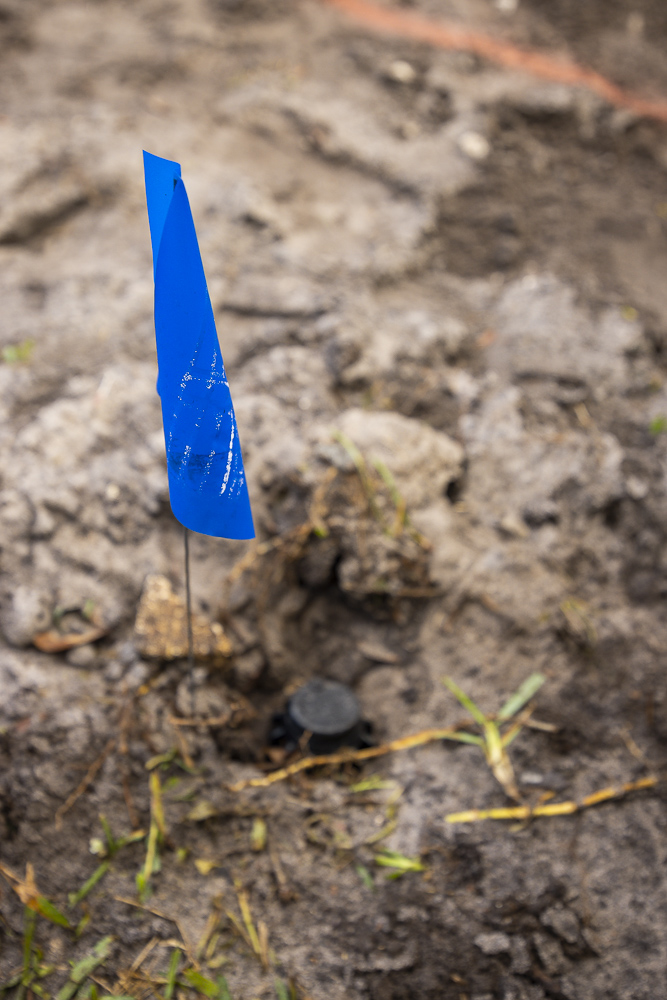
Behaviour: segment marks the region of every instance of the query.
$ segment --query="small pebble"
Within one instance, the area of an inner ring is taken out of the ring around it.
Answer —
[[[542,786],[545,782],[544,776],[538,772],[526,771],[520,775],[520,783],[524,785],[537,786]]]
[[[546,934],[536,933],[532,939],[540,961],[548,976],[554,976],[559,975],[566,971],[568,967],[568,962],[558,941]]]
[[[524,937],[517,935],[512,937],[511,944],[511,971],[521,975],[525,975],[530,971],[532,964],[532,959],[528,943]]]
[[[42,505],[37,505],[36,509],[35,518],[31,530],[32,537],[41,539],[50,537],[53,533],[56,527],[56,520],[52,514]]]
[[[509,954],[511,949],[511,942],[509,936],[502,932],[492,932],[477,935],[474,940],[475,945],[486,955],[490,956],[505,953]]]
[[[642,500],[648,495],[649,489],[648,485],[646,482],[635,476],[629,476],[625,483],[627,495],[634,500]]]
[[[125,672],[125,667],[119,660],[115,659],[108,662],[104,670],[104,675],[107,680],[113,683],[118,682]]]
[[[459,149],[469,158],[476,161],[482,161],[489,157],[491,150],[489,142],[484,136],[477,132],[471,131],[463,132],[458,141]]]
[[[125,681],[129,689],[134,689],[139,687],[148,680],[151,672],[149,665],[141,660],[132,665],[125,675]]]
[[[579,920],[573,911],[559,904],[558,904],[542,912],[540,920],[543,925],[551,930],[560,938],[571,945],[576,945],[579,940]]]
[[[91,669],[95,664],[97,658],[95,648],[90,644],[85,644],[71,649],[67,652],[66,657],[67,662],[72,666],[84,669]]]
[[[134,644],[130,641],[125,641],[118,645],[116,653],[118,658],[122,665],[126,667],[131,665],[136,662],[138,658],[138,654]]]
[[[503,533],[512,537],[521,538],[526,538],[530,533],[528,528],[522,518],[515,514],[511,513],[504,516],[499,523],[499,528]]]
[[[393,81],[407,85],[414,82],[417,75],[416,71],[412,65],[406,61],[402,60],[396,60],[390,66],[388,72],[388,76]]]
[[[52,603],[48,594],[24,585],[20,585],[14,589],[9,602],[3,607],[0,617],[0,628],[5,638],[10,645],[18,647],[24,647],[30,644],[34,635],[47,629],[50,623]]]

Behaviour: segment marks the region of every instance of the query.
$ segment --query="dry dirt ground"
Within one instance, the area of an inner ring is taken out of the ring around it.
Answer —
[[[352,684],[378,743],[460,721],[465,714],[441,681],[448,674],[490,714],[535,670],[546,676],[533,717],[548,728],[523,730],[510,750],[523,802],[579,800],[598,789],[662,773],[667,735],[665,515],[667,511],[667,130],[577,90],[501,70],[468,55],[372,34],[317,0],[3,0],[0,4],[0,325],[0,497],[2,580],[0,679],[0,981],[22,969],[27,914],[16,890],[31,864],[38,888],[80,933],[37,916],[31,964],[48,973],[12,994],[164,996],[170,960],[179,961],[173,995],[223,997],[222,972],[232,997],[395,1000],[654,1000],[664,993],[667,964],[667,803],[661,785],[572,815],[520,824],[445,822],[449,812],[511,805],[476,747],[440,741],[355,766],[321,768],[265,788],[228,789],[266,769],[270,718],[293,686],[314,675]],[[261,548],[196,536],[191,561],[196,611],[224,627],[233,656],[200,661],[195,674],[195,711],[218,724],[182,727],[169,720],[191,713],[185,662],[148,659],[133,624],[145,578],[159,572],[183,592],[182,535],[169,510],[154,358],[151,258],[141,174],[141,148],[181,161],[193,207],[241,432]],[[567,53],[630,89],[667,95],[665,0],[418,1],[409,6],[527,46]],[[162,789],[165,830],[149,885],[140,900],[135,881],[149,850],[145,837],[118,850],[98,884],[75,906],[67,901],[100,866],[101,812],[117,838],[150,825]],[[100,640],[58,653],[39,651],[32,639],[59,621],[60,631],[91,626],[70,609],[82,609],[106,630]],[[108,955],[91,980],[67,984],[69,968],[109,935]],[[391,880],[376,859],[384,848],[419,860],[423,868]],[[374,468],[379,459],[394,477],[390,488]],[[353,790],[375,775],[377,789]]]

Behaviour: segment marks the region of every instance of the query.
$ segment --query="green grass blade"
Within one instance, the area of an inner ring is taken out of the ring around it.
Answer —
[[[199,993],[205,996],[211,1000],[219,1000],[220,992],[220,987],[214,982],[193,969],[188,969],[183,973],[184,977],[193,988]]]
[[[487,720],[484,727],[485,741],[485,750],[489,763],[494,763],[502,759],[503,753],[503,745],[499,729],[495,723]]]
[[[460,732],[444,735],[442,739],[480,746],[480,747],[484,747],[484,740],[482,737],[464,732]]]
[[[146,838],[146,831],[142,829],[138,829],[133,831],[127,835],[118,839],[115,846],[116,851],[124,847],[142,840]]]
[[[30,362],[35,345],[35,341],[31,338],[19,343],[7,345],[3,347],[0,353],[3,361],[8,364],[26,364]]]
[[[38,913],[53,923],[66,928],[70,928],[70,923],[65,915],[61,913],[53,903],[45,897],[41,896],[36,896],[36,908]]]
[[[72,908],[84,899],[99,881],[103,878],[110,866],[110,861],[106,860],[98,867],[80,889],[75,893],[70,893],[68,899],[69,908]]]
[[[99,817],[104,833],[107,845],[107,852],[111,857],[116,852],[117,848],[116,842],[111,830],[110,826],[105,816],[100,813]]]
[[[545,682],[546,678],[543,674],[537,672],[530,675],[520,686],[514,694],[510,696],[498,713],[497,718],[500,721],[506,721],[510,719],[528,703]]]
[[[375,883],[368,869],[363,864],[356,864],[355,869],[365,887],[371,891],[375,891]]]
[[[375,499],[375,490],[369,474],[365,460],[361,452],[350,438],[343,432],[339,431],[335,431],[333,437],[344,449],[353,463],[355,467],[373,515],[379,521],[383,520]]]
[[[408,521],[406,503],[399,491],[393,476],[388,467],[379,459],[373,459],[373,464],[387,488],[395,507],[400,525],[404,528]]]
[[[274,981],[275,990],[277,998],[277,1000],[290,1000],[289,992],[287,987],[281,980],[276,978]]]
[[[110,952],[113,940],[112,936],[107,936],[99,941],[90,954],[74,965],[68,981],[57,994],[56,1000],[70,1000],[78,990],[87,977],[91,975],[99,965],[103,964]]]
[[[23,969],[20,981],[24,987],[30,984],[32,977],[32,964],[33,944],[36,921],[36,912],[26,906],[25,913],[25,922],[23,942]]]
[[[487,722],[486,717],[475,703],[462,690],[451,678],[447,677],[442,679],[445,685],[457,699],[461,704],[471,715],[480,726],[484,727]]]
[[[390,850],[385,850],[375,855],[375,863],[381,866],[394,868],[402,872],[411,871],[420,872],[425,870],[425,866],[421,864],[418,858],[412,858]]]
[[[396,782],[392,779],[383,779],[378,775],[373,775],[368,778],[350,786],[349,791],[355,793],[359,793],[379,790],[392,789],[396,787]]]
[[[223,975],[218,976],[216,981],[218,988],[218,1000],[232,1000],[232,997],[226,979]]]
[[[181,953],[179,949],[175,948],[172,952],[170,959],[167,975],[167,981],[164,994],[165,1000],[170,1000],[174,992],[179,962],[181,957]]]
[[[146,770],[150,771],[159,766],[163,765],[167,765],[173,761],[179,753],[178,748],[174,747],[165,753],[157,755],[149,759],[144,765]]]

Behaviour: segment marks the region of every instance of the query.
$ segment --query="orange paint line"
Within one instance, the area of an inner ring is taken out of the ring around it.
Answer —
[[[640,116],[667,122],[667,101],[650,99],[624,90],[594,70],[578,65],[566,57],[555,57],[542,52],[526,50],[477,32],[446,22],[434,21],[421,15],[379,6],[367,0],[322,0],[328,5],[339,9],[358,22],[375,31],[423,42],[438,48],[469,52],[507,68],[529,73],[536,77],[561,84],[584,87],[615,106],[631,110]]]

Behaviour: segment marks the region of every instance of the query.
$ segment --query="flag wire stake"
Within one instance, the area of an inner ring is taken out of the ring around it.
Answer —
[[[190,577],[189,533],[188,528],[184,526],[184,551],[185,573],[186,607],[187,634],[188,646],[188,656],[189,686],[191,706],[191,713],[194,718],[195,715],[195,689],[194,666],[194,646],[192,620],[192,609]]]

